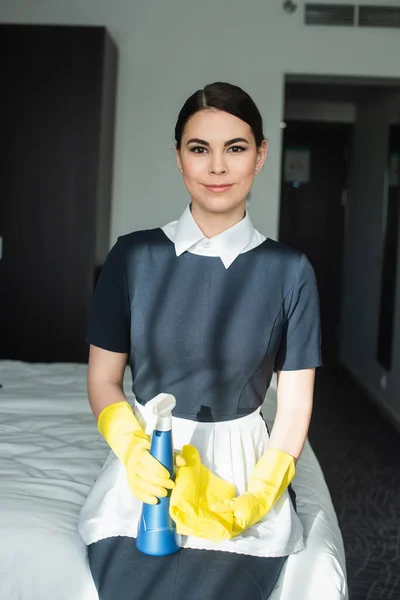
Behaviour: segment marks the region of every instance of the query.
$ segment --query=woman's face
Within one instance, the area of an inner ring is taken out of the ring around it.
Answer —
[[[245,205],[246,199],[252,185],[255,174],[259,172],[265,160],[267,152],[267,143],[265,139],[258,150],[251,127],[244,121],[226,112],[213,109],[206,109],[196,113],[188,120],[182,138],[181,149],[177,153],[178,168],[183,172],[184,182],[192,198],[192,202],[198,205],[203,211],[215,213],[226,213]]]

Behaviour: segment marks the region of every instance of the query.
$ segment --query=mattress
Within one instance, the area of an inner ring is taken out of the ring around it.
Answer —
[[[98,600],[86,558],[86,548],[76,531],[79,511],[109,451],[108,446],[99,434],[87,400],[86,387],[86,365],[61,363],[47,364],[0,361],[0,567],[0,600]],[[278,600],[347,600],[345,561],[342,539],[332,502],[321,469],[308,440],[298,464],[293,487],[297,493],[298,512],[305,530],[306,548],[301,553],[290,556],[270,599]],[[275,414],[276,390],[274,381],[263,405],[264,418],[271,424]],[[130,378],[127,371],[125,387],[129,401],[134,400],[130,388]]]

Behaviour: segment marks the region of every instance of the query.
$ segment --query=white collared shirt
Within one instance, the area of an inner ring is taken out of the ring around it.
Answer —
[[[171,222],[162,227],[162,229],[169,239],[174,243],[177,257],[187,251],[194,254],[213,257],[220,257],[226,269],[230,266],[239,255],[249,251],[261,244],[267,238],[255,229],[247,211],[244,218],[236,224],[219,234],[211,238],[207,238],[201,230],[192,215],[189,204],[186,208],[179,220]]]

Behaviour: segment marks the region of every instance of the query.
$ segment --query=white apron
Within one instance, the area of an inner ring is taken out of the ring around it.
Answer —
[[[253,468],[268,446],[268,431],[259,409],[249,415],[230,421],[211,423],[200,422],[173,417],[173,441],[175,450],[180,450],[185,443],[195,446],[199,452],[203,464],[219,476],[235,484],[237,495],[246,491],[247,483]],[[125,536],[135,538],[142,507],[142,503],[135,498],[128,487],[125,468],[111,451],[82,508],[79,521],[79,533],[87,545],[108,537]],[[237,537],[217,544],[204,539],[191,536],[181,536],[182,547],[198,549],[224,551],[263,557],[287,556],[304,548],[302,525],[294,509],[287,490],[262,520]],[[146,422],[146,408],[136,403],[133,408],[135,415],[144,427]]]

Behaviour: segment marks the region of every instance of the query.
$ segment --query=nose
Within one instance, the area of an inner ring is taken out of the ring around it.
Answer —
[[[224,154],[220,155],[216,153],[211,156],[211,159],[209,167],[209,173],[211,174],[220,175],[226,173],[228,170],[225,160]]]

